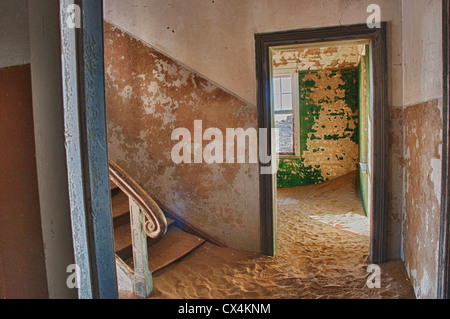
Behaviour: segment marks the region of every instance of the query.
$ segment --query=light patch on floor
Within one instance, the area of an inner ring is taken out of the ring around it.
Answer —
[[[342,215],[310,215],[311,218],[318,221],[353,233],[358,234],[365,236],[370,236],[370,225],[369,220],[367,217],[357,214],[349,212],[349,213]]]

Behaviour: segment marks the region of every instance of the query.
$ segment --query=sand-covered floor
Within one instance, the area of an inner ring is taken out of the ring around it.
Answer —
[[[369,258],[369,226],[360,198],[355,190],[356,174],[349,175],[321,185],[278,190],[278,253],[272,258],[226,248],[221,248],[207,243],[182,261],[154,275],[154,289],[150,298],[165,299],[313,299],[321,298],[346,299],[415,298],[404,269],[402,262],[392,262],[381,266],[381,289],[371,289],[367,286]]]

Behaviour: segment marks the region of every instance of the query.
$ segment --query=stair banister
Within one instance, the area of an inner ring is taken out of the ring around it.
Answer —
[[[111,181],[115,184],[128,196],[130,205],[130,216],[133,251],[134,273],[134,290],[136,294],[141,297],[149,297],[153,287],[152,282],[152,275],[149,269],[148,263],[147,240],[147,236],[153,239],[157,239],[163,236],[167,231],[167,221],[164,214],[156,202],[143,190],[141,186],[113,161],[109,158],[109,169]]]

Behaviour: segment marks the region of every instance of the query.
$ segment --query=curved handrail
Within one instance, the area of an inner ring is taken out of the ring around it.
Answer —
[[[153,239],[157,239],[163,236],[167,231],[167,220],[164,214],[156,202],[143,190],[141,186],[113,161],[109,158],[109,165],[110,179],[132,200],[139,206],[146,218],[144,228],[147,236]]]

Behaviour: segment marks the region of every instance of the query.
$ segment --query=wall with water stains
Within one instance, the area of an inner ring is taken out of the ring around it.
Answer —
[[[439,241],[441,165],[441,153],[442,139],[441,135],[442,111],[442,100],[433,100],[409,106],[404,111],[405,131],[405,152],[404,156],[405,174],[405,182],[406,186],[405,194],[404,239],[404,254],[407,267],[418,295],[424,298],[435,298],[437,289],[437,267],[439,247]]]
[[[172,149],[179,142],[172,139],[172,133],[177,128],[186,128],[191,134],[194,142],[194,121],[202,120],[203,131],[209,128],[219,128],[225,137],[227,128],[257,128],[256,108],[192,70],[140,40],[106,22],[105,27],[105,49],[106,95],[108,133],[110,157],[142,185],[149,194],[166,208],[204,233],[228,246],[258,252],[260,247],[259,220],[259,173],[257,164],[206,164],[208,163],[175,164],[171,156]],[[203,148],[210,142],[204,141]]]

